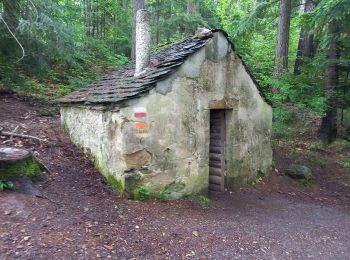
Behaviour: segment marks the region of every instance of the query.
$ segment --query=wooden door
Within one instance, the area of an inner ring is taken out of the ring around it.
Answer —
[[[224,151],[225,145],[225,110],[216,109],[214,110],[210,110],[210,135],[209,158],[209,191],[220,191],[218,192],[224,191],[224,181],[225,159]]]

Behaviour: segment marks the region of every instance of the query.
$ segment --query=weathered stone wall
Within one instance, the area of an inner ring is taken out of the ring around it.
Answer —
[[[223,34],[217,32],[210,43],[193,55],[169,78],[158,83],[148,96],[110,107],[62,107],[61,112],[62,121],[75,143],[87,150],[94,156],[97,166],[115,187],[122,189],[132,196],[137,194],[137,187],[141,185],[148,186],[153,193],[158,194],[161,189],[170,189],[172,198],[178,198],[184,195],[207,191],[209,171],[209,121],[210,109],[215,108],[229,109],[226,115],[227,124],[226,161],[226,182],[228,187],[232,189],[255,178],[258,173],[267,173],[272,163],[272,153],[269,141],[272,117],[272,109],[262,98],[239,58],[232,52],[231,47]]]

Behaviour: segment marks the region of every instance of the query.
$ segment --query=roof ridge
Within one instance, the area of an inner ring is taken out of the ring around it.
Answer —
[[[226,32],[220,29],[212,29],[209,34],[205,31],[201,38],[196,36],[188,37],[181,41],[172,43],[165,48],[161,50],[151,53],[150,63],[143,74],[137,77],[134,77],[135,60],[130,60],[118,68],[104,75],[99,79],[95,81],[85,88],[77,90],[57,100],[59,102],[65,104],[69,103],[86,104],[99,104],[114,103],[138,97],[146,93],[155,86],[157,82],[167,77],[183,64],[188,57],[207,44],[207,43],[214,33],[219,32],[223,33],[234,51],[234,46]],[[261,87],[252,75],[248,67],[244,62],[239,54],[236,53],[241,60],[243,65],[255,84],[261,95],[269,104],[271,104],[264,94]]]

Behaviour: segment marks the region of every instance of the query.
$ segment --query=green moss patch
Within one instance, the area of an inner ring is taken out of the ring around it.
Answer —
[[[33,157],[29,157],[29,158],[19,161],[13,163],[3,164],[0,165],[0,179],[6,180],[8,178],[12,176],[21,175],[23,174],[27,176],[31,179],[34,179],[38,177],[42,174],[42,169],[40,165],[37,160]]]
[[[117,190],[123,195],[124,195],[124,187],[122,181],[119,180],[112,175],[108,175],[107,180],[107,181],[111,186]]]

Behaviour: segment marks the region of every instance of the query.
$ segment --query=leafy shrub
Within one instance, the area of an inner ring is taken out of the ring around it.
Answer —
[[[296,119],[296,116],[294,112],[287,109],[281,106],[277,106],[279,107],[274,108],[273,113],[273,120],[276,122],[289,123]]]
[[[58,84],[58,89],[56,95],[56,97],[60,97],[68,94],[73,91],[72,87],[68,85],[64,85],[60,84],[59,86]]]
[[[281,139],[286,138],[290,136],[290,131],[288,127],[285,123],[281,122],[274,122],[272,128],[272,137],[275,139]]]
[[[60,82],[61,78],[61,76],[58,71],[52,70],[54,69],[49,69],[46,73],[47,78],[48,78],[53,81]]]
[[[324,91],[322,87],[322,81],[317,80],[306,73],[296,76],[290,73],[285,73],[280,79],[276,79],[272,77],[265,80],[264,84],[271,86],[276,89],[275,93],[269,94],[269,97],[275,105],[279,105],[287,102],[292,103],[296,106],[301,109],[305,109],[319,116],[323,115],[326,108],[326,99],[324,95]]]
[[[331,149],[336,151],[337,152],[342,152],[346,150],[350,149],[350,142],[345,140],[338,139],[334,141],[329,147]]]
[[[307,187],[311,187],[313,183],[313,180],[311,179],[300,179],[299,182],[302,186]]]
[[[206,196],[200,195],[198,197],[199,204],[203,207],[201,208],[208,208],[210,203],[209,197],[208,199]]]
[[[139,198],[142,201],[146,200],[150,198],[150,191],[149,187],[145,186],[140,186],[138,190]]]
[[[171,191],[167,189],[163,189],[161,190],[159,195],[160,195],[161,200],[169,200],[171,192]]]
[[[309,150],[312,151],[322,150],[324,148],[324,144],[321,142],[312,142],[314,143],[310,143],[308,147]]]
[[[308,160],[313,163],[313,164],[321,167],[325,167],[327,162],[324,158],[322,158],[319,154],[311,152],[312,151],[310,151],[305,154],[308,156]]]
[[[46,85],[39,82],[35,79],[29,79],[31,80],[27,80],[25,84],[26,85],[25,88],[31,92],[41,94],[45,94],[47,90],[47,89]]]
[[[13,189],[14,186],[12,182],[8,181],[0,180],[0,190],[9,189]]]
[[[343,162],[343,168],[348,169],[350,169],[350,159],[349,159]]]

